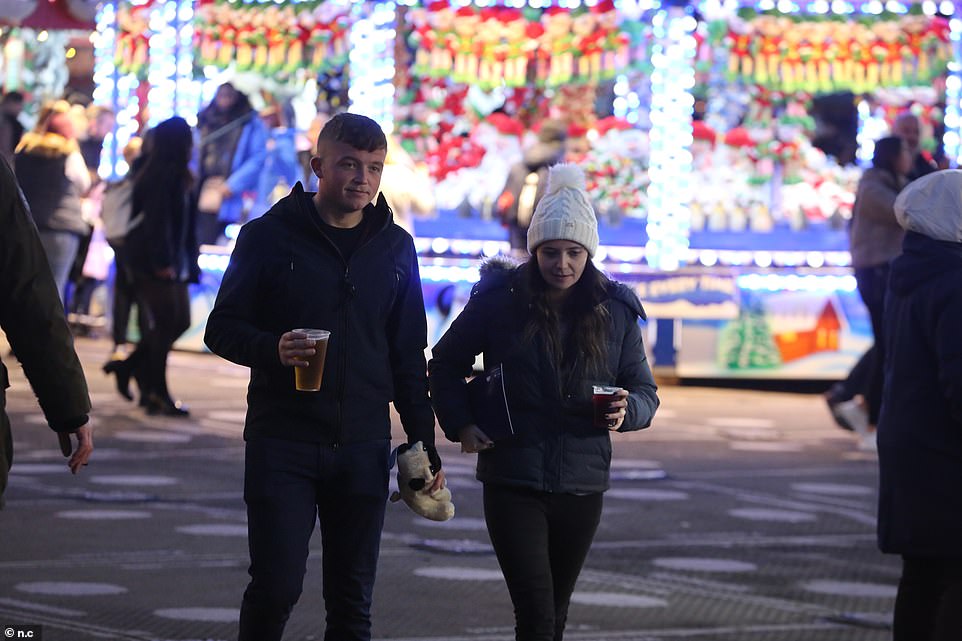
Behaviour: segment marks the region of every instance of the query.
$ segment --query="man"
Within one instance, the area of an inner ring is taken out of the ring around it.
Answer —
[[[545,192],[549,167],[562,161],[566,152],[567,129],[565,123],[559,120],[550,119],[543,122],[538,130],[536,143],[525,151],[521,160],[512,166],[497,204],[500,216],[504,225],[508,228],[510,245],[513,251],[519,255],[527,255],[527,231],[536,205]]]
[[[67,463],[74,474],[87,463],[93,449],[92,430],[88,423],[90,404],[85,378],[67,326],[59,296],[38,233],[6,159],[0,159],[0,247],[0,324],[36,395],[49,426],[61,436],[62,450],[69,451],[69,435],[75,435],[78,445]],[[0,361],[0,508],[13,456],[10,423],[5,411],[5,390],[9,385],[6,369]]]
[[[98,170],[100,165],[104,142],[107,135],[112,132],[116,123],[115,113],[109,108],[98,105],[90,105],[86,110],[87,127],[84,135],[80,137],[79,144],[80,150],[86,165],[91,174],[92,181],[95,183],[99,181]]]
[[[19,122],[19,116],[22,111],[24,103],[24,95],[16,90],[5,93],[0,101],[0,154],[9,164],[13,165],[14,152],[26,128]]]
[[[892,128],[892,135],[899,137],[906,144],[913,159],[913,164],[908,177],[910,182],[920,177],[938,170],[938,166],[930,154],[921,149],[921,127],[919,119],[913,112],[905,110],[895,117]]]
[[[413,238],[396,225],[382,195],[375,204],[387,149],[386,136],[374,120],[347,112],[334,117],[321,129],[311,167],[319,182],[317,194],[305,193],[300,183],[263,216],[243,226],[207,325],[205,341],[214,353],[251,368],[246,425],[245,499],[248,515],[251,582],[245,591],[240,614],[240,641],[279,641],[288,617],[301,592],[311,533],[319,518],[323,552],[323,590],[327,615],[326,641],[370,640],[372,593],[388,488],[391,429],[389,402],[393,400],[409,442],[422,441],[429,449],[437,476],[432,491],[442,488],[444,478],[434,445],[434,417],[428,399],[425,361],[426,321]],[[330,330],[320,391],[296,391],[293,367],[304,367],[319,354],[300,327]]]

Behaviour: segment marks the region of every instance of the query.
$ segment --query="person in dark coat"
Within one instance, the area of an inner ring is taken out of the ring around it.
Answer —
[[[850,252],[859,294],[869,313],[873,334],[873,345],[863,356],[843,383],[834,387],[827,396],[829,406],[839,423],[849,427],[859,435],[859,448],[869,450],[875,450],[875,431],[881,403],[884,332],[883,320],[884,299],[890,263],[900,253],[904,234],[895,217],[894,206],[897,196],[907,183],[912,159],[908,145],[899,137],[891,136],[876,140],[872,167],[865,171],[858,184],[850,231]],[[853,399],[858,394],[862,402]]]
[[[565,155],[567,132],[565,124],[559,120],[548,120],[543,122],[537,133],[537,142],[524,151],[522,160],[511,167],[504,187],[498,201],[499,214],[503,223],[508,229],[510,246],[515,253],[523,253],[527,246],[526,237],[533,213],[538,202],[545,192],[549,167],[562,161]]]
[[[645,353],[638,319],[645,319],[642,307],[632,290],[607,278],[590,261],[598,246],[597,220],[585,188],[584,173],[575,164],[551,167],[546,194],[538,204],[527,237],[531,259],[516,269],[489,263],[463,311],[433,349],[429,369],[431,393],[440,426],[449,440],[460,443],[464,452],[478,452],[477,477],[482,483],[485,521],[513,603],[517,641],[559,641],[563,636],[570,598],[600,520],[603,494],[609,485],[611,434],[649,427],[659,402]],[[478,354],[482,354],[486,372],[500,367],[514,434],[495,442],[480,428],[471,412],[466,381]],[[600,426],[594,420],[592,398],[595,384],[617,388]]]
[[[434,445],[434,417],[428,396],[425,357],[427,327],[414,240],[395,223],[382,195],[374,204],[388,146],[378,123],[360,114],[342,113],[329,120],[321,131],[311,166],[320,183],[316,194],[305,193],[300,183],[265,214],[242,227],[207,325],[205,342],[215,354],[252,369],[244,436],[246,443],[245,494],[248,516],[251,579],[241,604],[239,641],[278,641],[301,593],[311,533],[319,519],[323,551],[323,593],[327,612],[325,639],[364,641],[371,639],[370,611],[389,482],[391,428],[389,405],[393,400],[409,443],[422,442],[429,452],[436,476],[431,492],[443,487],[444,475]],[[317,355],[314,341],[296,327],[330,330],[319,391],[296,391],[294,367],[305,367]]]
[[[902,253],[892,264],[885,310],[885,378],[878,434],[880,477],[878,540],[882,552],[902,555],[903,567],[895,608],[893,641],[956,641],[962,630],[962,417],[962,340],[958,337],[962,321],[962,170],[944,170],[920,178],[907,187],[896,201],[895,212],[906,233]]]
[[[15,151],[24,133],[25,129],[19,119],[24,103],[24,95],[17,91],[9,91],[0,98],[0,153],[9,164],[13,165]]]
[[[74,474],[89,461],[93,449],[93,434],[87,418],[91,405],[81,364],[74,350],[73,341],[36,227],[31,218],[12,171],[4,158],[0,157],[0,287],[0,325],[38,399],[48,425],[63,438],[75,437],[77,444],[67,464]],[[13,447],[10,421],[5,410],[5,390],[10,384],[5,366],[0,361],[0,508],[13,458]]]
[[[66,300],[67,282],[82,241],[90,233],[90,227],[83,217],[81,198],[91,186],[90,176],[81,154],[71,121],[62,104],[58,102],[38,124],[38,129],[26,133],[21,140],[15,155],[16,174],[37,227],[62,301]]]
[[[183,118],[174,117],[158,124],[152,131],[150,152],[134,176],[132,204],[134,215],[143,214],[143,222],[129,231],[124,241],[125,259],[139,313],[144,315],[145,332],[136,348],[126,360],[110,360],[104,367],[104,372],[116,374],[118,391],[128,399],[132,398],[128,386],[129,378],[135,377],[140,389],[140,402],[148,414],[180,417],[189,416],[189,410],[170,395],[167,379],[167,359],[174,343],[190,326],[189,283],[199,282],[195,205],[192,195],[193,177],[188,167],[192,145],[192,130]]]

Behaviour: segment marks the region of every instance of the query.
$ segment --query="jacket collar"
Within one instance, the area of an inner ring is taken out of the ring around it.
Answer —
[[[58,134],[48,132],[40,133],[31,131],[24,134],[16,149],[16,153],[27,153],[51,158],[65,156],[79,150],[79,146],[76,140],[66,138]]]
[[[293,187],[289,195],[281,199],[266,215],[276,215],[288,222],[303,230],[309,230],[314,233],[323,234],[320,219],[312,200],[315,192],[306,192],[299,180]],[[375,202],[367,205],[363,210],[364,220],[368,226],[366,238],[385,230],[393,223],[393,214],[383,194],[379,193]]]

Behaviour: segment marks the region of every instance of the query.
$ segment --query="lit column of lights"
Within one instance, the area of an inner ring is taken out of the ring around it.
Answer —
[[[856,138],[858,148],[857,153],[858,163],[864,167],[870,166],[874,153],[875,141],[887,135],[890,128],[884,117],[871,112],[871,107],[868,101],[860,100],[857,105],[858,127]]]
[[[150,11],[149,22],[151,35],[149,39],[150,53],[148,80],[150,87],[148,94],[148,123],[154,125],[175,115],[180,115],[195,123],[197,91],[191,78],[192,68],[192,31],[191,22],[193,15],[191,0],[178,0],[171,2],[155,3]]]
[[[952,167],[958,167],[962,156],[962,143],[959,138],[962,134],[962,62],[962,20],[957,16],[953,16],[950,20],[950,37],[954,55],[948,66],[948,75],[946,79],[946,98],[945,131],[943,137],[943,143],[946,156]]]
[[[354,20],[350,35],[350,86],[349,91],[350,111],[363,114],[377,121],[387,134],[393,131],[394,86],[393,81],[395,71],[394,44],[396,33],[396,4],[392,2],[356,3],[353,8]]]
[[[613,112],[616,117],[623,118],[634,125],[645,127],[651,126],[649,122],[642,122],[648,111],[642,107],[646,107],[642,87],[631,86],[631,78],[624,73],[617,76],[613,89],[615,94],[613,105]],[[644,15],[658,6],[660,0],[616,0],[615,7],[623,22],[637,25],[645,24]]]
[[[177,33],[175,94],[173,98],[175,113],[185,119],[193,128],[196,124],[200,101],[201,83],[193,78],[193,72],[194,6],[193,0],[181,0],[177,10],[178,20]]]
[[[127,173],[128,167],[122,156],[122,150],[132,136],[137,134],[138,126],[136,118],[139,109],[139,104],[135,92],[137,81],[132,75],[120,74],[114,65],[118,35],[117,30],[117,2],[103,3],[97,14],[97,31],[92,36],[95,57],[93,78],[94,82],[93,103],[111,108],[116,115],[115,129],[105,137],[100,167],[97,172],[105,179],[114,179]]]
[[[668,6],[653,15],[652,84],[649,185],[648,190],[649,203],[646,254],[649,265],[660,270],[676,270],[688,254],[690,222],[690,181],[692,170],[692,130],[695,41],[693,34],[697,23],[687,7]]]

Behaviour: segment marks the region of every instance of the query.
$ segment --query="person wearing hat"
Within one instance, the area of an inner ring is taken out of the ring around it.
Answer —
[[[478,453],[477,477],[482,483],[485,521],[514,606],[517,640],[561,640],[565,626],[569,600],[601,517],[603,492],[610,486],[611,434],[648,428],[659,404],[638,321],[646,316],[633,290],[608,278],[591,262],[599,243],[596,216],[585,188],[585,178],[580,166],[564,164],[551,167],[546,194],[537,204],[526,239],[531,258],[519,266],[502,259],[487,262],[465,308],[434,347],[428,369],[431,394],[439,424],[449,440],[461,443],[462,452]],[[495,442],[479,426],[470,409],[467,382],[477,355],[482,353],[485,372],[500,369],[513,434]],[[594,417],[592,401],[594,386],[604,385],[615,392]]]
[[[897,221],[906,231],[901,255],[892,262],[885,306],[885,354],[883,398],[877,431],[880,478],[878,521],[878,543],[882,552],[901,555],[904,563],[894,610],[894,641],[939,641],[959,638],[962,627],[962,343],[958,334],[962,315],[962,170],[944,170],[919,178],[902,191],[894,204]]]
[[[545,193],[549,167],[562,161],[566,152],[567,127],[561,120],[550,119],[544,121],[538,129],[536,142],[524,151],[522,159],[511,167],[497,204],[499,217],[508,231],[510,246],[515,253],[523,253],[527,244],[526,237],[535,207]]]

